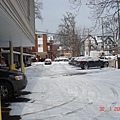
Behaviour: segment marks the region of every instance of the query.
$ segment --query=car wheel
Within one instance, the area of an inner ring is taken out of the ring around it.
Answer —
[[[3,100],[5,100],[11,97],[9,96],[12,96],[12,86],[8,83],[6,83],[0,82],[0,86],[1,98]]]
[[[84,68],[85,67],[81,67],[82,71]]]
[[[88,69],[89,67],[87,63],[85,64],[84,65],[84,69]]]

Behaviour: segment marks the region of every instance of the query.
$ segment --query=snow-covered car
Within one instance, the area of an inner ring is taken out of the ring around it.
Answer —
[[[105,55],[105,59],[112,60],[117,60],[117,55]]]
[[[101,59],[113,60],[117,60],[117,55],[113,55],[109,54],[110,55],[105,55],[98,57]]]
[[[89,57],[80,57],[77,59],[76,66],[78,66],[82,68],[83,69],[87,69],[91,67],[98,67],[103,68],[104,67],[108,67],[109,63],[108,60],[104,60],[96,57],[92,57],[88,56]]]
[[[50,58],[46,58],[48,59],[45,59],[44,64],[47,65],[51,65],[52,64],[52,60]]]
[[[68,63],[71,65],[73,65],[73,64],[75,57],[72,57],[69,61]]]
[[[82,57],[75,57],[73,61],[73,65],[76,65],[77,64],[77,60]]]
[[[59,60],[59,57],[58,57],[53,60],[56,62],[60,61]]]
[[[69,58],[65,56],[61,56],[56,58],[55,57],[54,61],[59,61],[57,62],[62,61],[69,61]]]
[[[68,61],[70,60],[66,57],[61,57],[60,56],[59,61]]]

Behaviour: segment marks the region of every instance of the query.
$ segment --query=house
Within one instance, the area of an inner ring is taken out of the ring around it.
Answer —
[[[98,36],[92,37],[94,36],[90,35],[83,41],[84,45],[84,55],[87,56],[99,56],[103,53],[107,55],[108,54],[112,54],[113,52],[113,47],[117,46],[115,45],[117,44],[113,41],[113,37],[111,36],[104,36],[104,41],[103,43],[102,36]]]
[[[58,53],[58,57],[61,56],[68,56],[66,57],[71,58],[72,56],[72,55],[71,51],[67,48],[65,49],[61,47],[63,46],[59,46],[58,51],[57,49]]]

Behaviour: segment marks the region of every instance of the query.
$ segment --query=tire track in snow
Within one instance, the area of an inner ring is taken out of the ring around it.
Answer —
[[[97,91],[96,93],[91,89],[92,87],[91,88],[91,83],[88,84],[88,83],[82,81],[82,83],[85,85],[90,87],[88,88],[90,88],[92,92],[91,93],[95,94],[94,99],[93,101],[93,96],[90,96],[92,94],[88,94],[90,93],[89,89],[87,89],[87,95],[86,95],[83,93],[81,93],[83,94],[76,99],[80,99],[82,95],[89,96],[88,97],[86,99],[88,102],[83,105],[82,107],[75,109],[71,111],[65,112],[67,113],[63,113],[61,114],[65,116],[68,115],[73,114],[83,110],[83,109],[88,107],[94,104],[98,97]],[[81,88],[80,87],[80,89],[81,89]],[[98,89],[98,88],[97,87],[97,89]]]
[[[117,103],[118,101],[119,95],[117,91],[117,90],[112,87],[109,87],[112,92],[114,97],[114,101],[113,101],[105,108],[104,112],[102,112],[98,114],[94,117],[88,120],[98,120],[96,119],[106,114],[108,114],[109,111],[110,113],[110,107],[114,107]],[[111,116],[112,118],[112,115]]]
[[[23,114],[20,116],[24,116],[37,113],[43,112],[53,109],[63,106],[67,104],[68,104],[76,99],[77,98],[74,98],[70,100],[61,104],[51,107],[41,110],[33,112]]]
[[[63,113],[61,114],[65,115],[73,114],[84,109],[84,107],[86,107],[94,104],[96,102],[94,101],[90,102],[89,99],[90,98],[86,98],[88,99],[88,101],[85,105],[80,108],[74,109],[76,110],[68,111],[67,113]],[[65,105],[67,105],[75,101],[76,100],[77,100],[81,97],[75,97],[77,98],[73,99],[73,101],[69,102],[68,100],[68,103],[64,103],[56,105],[57,106],[52,106],[51,108],[47,108],[42,111],[38,111],[38,113],[41,112],[49,111],[50,110],[61,107]],[[49,68],[48,70],[45,74],[41,74],[40,77],[42,77],[46,74],[48,74],[47,78],[49,75],[54,76],[54,74],[52,72],[56,72],[52,70],[53,71],[49,70],[51,69],[52,65],[50,68],[48,66],[45,68],[44,67],[44,71],[46,68]],[[87,90],[87,94],[89,90],[90,87],[91,92],[93,89],[91,89],[92,87],[92,83],[88,83],[90,84],[87,83],[88,81],[85,83],[87,87],[88,85],[89,87]],[[117,96],[115,90],[113,89],[111,89],[112,93]],[[54,66],[52,69],[56,70],[54,68],[58,69],[57,66],[57,64],[55,68]],[[43,119],[47,119],[52,117],[52,116],[51,116],[47,118],[43,118]],[[55,116],[53,114],[53,117],[58,117],[57,116],[57,115]],[[57,76],[62,74],[58,72],[60,74],[57,74]],[[96,100],[97,98],[98,93],[96,96]],[[65,67],[62,68],[65,69]],[[50,74],[52,73],[52,75]],[[66,90],[68,90],[67,88]],[[114,105],[114,102],[113,103]],[[58,115],[59,116],[59,113]]]

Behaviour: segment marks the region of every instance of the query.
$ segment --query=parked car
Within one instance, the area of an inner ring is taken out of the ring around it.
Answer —
[[[73,64],[75,57],[72,57],[69,61],[68,63],[71,65],[73,65]]]
[[[56,58],[55,57],[54,61],[58,62],[61,61],[65,61],[63,62],[68,61],[69,61],[69,58],[65,56],[61,56]]]
[[[104,67],[108,67],[109,63],[108,60],[101,59],[96,57],[92,57],[88,56],[89,57],[79,57],[77,60],[76,65],[82,68],[83,69],[87,69],[91,67],[99,67],[103,68]]]
[[[59,61],[69,61],[69,58],[66,56],[60,56],[59,59]]]
[[[113,60],[117,60],[117,55],[113,55],[109,54],[107,55],[105,55],[98,57],[102,59]]]
[[[26,67],[31,66],[31,58],[30,58],[25,61],[25,65]]]
[[[45,58],[44,64],[47,65],[51,65],[52,64],[52,60],[48,58],[46,60]]]
[[[55,62],[59,62],[59,57],[58,57],[54,59]]]
[[[73,65],[76,65],[77,64],[77,60],[82,57],[75,57],[73,61]]]
[[[109,60],[117,60],[117,55],[113,55],[109,54],[111,55],[106,55],[105,58]]]
[[[40,57],[39,62],[44,62],[45,60],[45,58],[41,58]]]
[[[1,65],[0,70],[0,87],[1,95],[1,99],[4,100],[8,99],[18,94],[19,92],[20,91],[24,89],[26,87],[27,83],[27,79],[25,74],[20,71],[16,70],[10,70],[6,67],[2,67]]]

